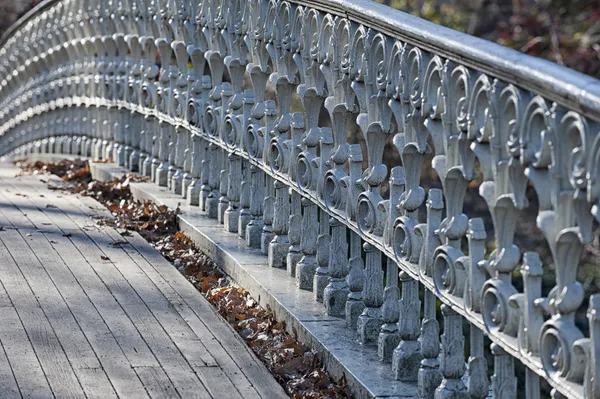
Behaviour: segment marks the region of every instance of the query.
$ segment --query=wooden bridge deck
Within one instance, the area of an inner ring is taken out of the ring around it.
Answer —
[[[286,398],[284,391],[227,323],[222,320],[212,307],[176,269],[138,235],[123,237],[113,228],[97,226],[91,217],[104,210],[95,200],[48,190],[40,176],[14,177],[18,170],[11,165],[0,165],[0,237],[0,398],[175,398]],[[130,245],[112,246],[113,241],[128,240]]]

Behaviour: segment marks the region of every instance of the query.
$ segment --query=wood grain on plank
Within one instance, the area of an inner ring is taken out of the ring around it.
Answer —
[[[70,291],[76,282],[54,249],[49,244],[44,236],[32,229],[25,228],[30,222],[18,208],[2,207],[0,213],[0,223],[9,223],[15,226],[22,226],[18,231],[21,237],[6,235],[11,250],[21,254],[30,254],[25,260],[25,264],[19,266],[29,285],[36,296],[80,382],[84,390],[89,396],[109,398],[116,397],[115,393],[107,377],[101,368],[101,364],[72,312],[73,308],[79,306],[78,302],[69,302],[56,286],[48,273],[50,269],[57,268],[61,270],[60,280],[67,282],[67,290]],[[94,373],[86,372],[87,369],[101,370]],[[46,227],[49,221],[43,222]],[[39,268],[31,267],[37,264]],[[31,237],[26,236],[31,233]]]
[[[85,270],[90,269],[85,260],[68,239],[62,236],[62,231],[55,225],[43,225],[51,238],[41,235],[42,239],[35,241],[36,248],[51,248],[50,240],[56,242],[55,246],[60,249],[60,253],[45,250],[39,251],[38,255],[46,270],[68,304],[87,338],[97,354],[104,369],[110,379],[110,383],[95,369],[77,371],[92,389],[88,394],[94,396],[98,393],[105,397],[111,397],[109,391],[111,383],[121,397],[142,398],[147,397],[145,390],[107,325],[86,293],[79,284],[81,282],[93,285],[93,278],[99,281],[92,270],[91,276],[86,275]],[[39,210],[30,207],[28,211],[30,217],[45,220]],[[110,322],[119,315],[109,311],[105,313]],[[98,392],[92,388],[100,382],[104,390]],[[21,221],[27,226],[32,227],[31,222]],[[86,377],[94,375],[91,380]]]
[[[240,391],[245,397],[282,398],[288,397],[281,387],[264,366],[255,356],[242,339],[216,312],[210,303],[155,249],[147,244],[145,240],[136,233],[131,234],[133,235],[121,238],[131,243],[132,247],[148,261],[159,275],[173,288],[184,302],[185,306],[175,306],[199,337],[219,337],[211,340],[202,339],[205,345]],[[95,215],[94,208],[95,201],[88,197],[81,197],[78,202],[85,205],[81,212],[87,211],[88,216]],[[72,198],[68,198],[73,205],[77,205]]]
[[[1,239],[4,245],[11,249],[11,257],[4,257],[1,262],[5,264],[0,269],[0,278],[4,283],[5,288],[12,300],[30,341],[43,368],[53,392],[56,396],[76,398],[83,397],[83,391],[58,339],[54,330],[36,299],[38,296],[33,293],[23,277],[17,265],[25,267],[39,263],[31,252],[21,250],[6,235],[2,235]],[[48,299],[42,294],[43,300]]]
[[[173,385],[166,375],[163,369],[159,367],[134,367],[135,371],[144,384],[148,393],[152,399],[170,399],[180,397]]]
[[[173,381],[177,390],[193,391],[201,393],[207,397],[208,393],[194,372],[192,367],[162,327],[161,323],[155,318],[157,313],[164,322],[167,317],[171,321],[183,321],[168,305],[167,301],[152,283],[122,249],[112,246],[113,240],[97,228],[86,228],[86,234],[98,247],[88,248],[86,254],[97,252],[98,257],[104,256],[110,260],[105,262],[105,267],[95,269],[132,320],[158,359],[168,375]],[[88,222],[87,217],[82,213],[80,218],[74,218],[75,211],[68,215],[81,227],[86,226]],[[143,301],[138,292],[147,299],[149,303]],[[61,197],[56,203],[64,204]],[[150,310],[156,307],[156,314]],[[203,364],[202,359],[195,359]],[[173,378],[179,378],[177,383]],[[192,334],[187,337],[192,339]]]
[[[20,392],[14,376],[14,374],[3,346],[0,335],[0,398],[5,398],[10,399],[17,398],[21,398]],[[0,307],[11,308],[13,307],[8,298],[8,295],[0,282],[0,301],[5,297],[9,304],[3,307],[0,302]]]
[[[6,307],[0,309],[0,339],[20,391],[21,395],[25,398],[49,398],[53,397],[48,382],[23,326],[15,309]]]
[[[5,178],[12,193],[22,192],[28,202],[21,210],[24,215],[20,223],[29,223],[28,227],[42,229],[46,248],[50,247],[65,266],[64,280],[75,286],[75,292],[64,294],[57,269],[47,272],[68,305],[77,300],[93,310],[92,322],[107,322],[114,349],[115,341],[120,345],[128,329],[113,331],[115,325],[103,319],[110,310],[126,317],[148,350],[142,357],[149,355],[154,364],[137,363],[124,356],[125,348],[119,354],[126,364],[115,364],[128,367],[142,383],[151,397],[174,397],[172,389],[185,398],[191,397],[273,398],[286,397],[284,391],[237,334],[216,312],[207,300],[167,261],[136,233],[131,237],[123,237],[110,227],[98,228],[92,216],[107,215],[106,209],[92,199],[48,191],[38,178],[29,176],[13,179],[14,171],[7,172],[0,166],[0,179]],[[85,326],[80,326],[104,367],[103,357],[96,337],[90,338]],[[112,242],[125,239],[131,243],[120,248],[111,246]],[[116,388],[127,381],[117,381],[107,369],[110,381]],[[101,369],[87,367],[86,372],[91,376]],[[76,321],[81,324],[77,312],[73,311]],[[53,257],[43,255],[44,263]],[[46,208],[46,203],[51,203],[54,207]]]
[[[105,267],[94,269],[124,308],[131,318],[145,340],[149,344],[171,379],[178,379],[175,383],[177,390],[189,392],[195,392],[201,396],[208,397],[209,395],[191,366],[157,321],[154,314],[149,310],[158,307],[156,313],[168,323],[181,323],[184,328],[188,326],[169,305],[167,300],[160,293],[153,285],[135,263],[123,250],[109,245],[114,241],[96,228],[90,228],[85,233],[91,241],[83,253],[87,254],[92,253],[92,259],[104,257],[122,260],[115,265],[110,261],[101,262]],[[59,208],[50,208],[47,212],[59,212],[64,203],[62,198],[54,197],[53,204]],[[187,339],[199,341],[192,330],[188,327],[182,343]],[[147,306],[137,294],[133,287],[137,287],[139,292],[143,292],[150,302]],[[198,364],[206,365],[201,359],[195,359]],[[89,221],[85,220],[80,227],[87,225]],[[72,232],[70,239],[78,239]],[[129,280],[121,276],[124,271]],[[151,296],[152,292],[161,296],[157,297]],[[150,293],[146,294],[149,289]]]
[[[270,398],[287,397],[281,387],[270,374],[263,364],[258,361],[250,350],[233,329],[223,321],[210,304],[162,255],[149,245],[139,234],[133,232],[132,236],[121,237],[131,243],[133,248],[144,258],[173,290],[177,292],[177,297],[171,303],[201,340],[239,392],[244,394],[245,398]],[[90,204],[85,202],[92,199],[82,197],[80,203],[88,205],[82,208],[82,212],[89,210],[88,216],[94,214]],[[251,381],[246,374],[256,376],[255,381]],[[210,321],[202,320],[202,315],[207,315]],[[75,206],[79,205],[71,198],[67,198]],[[195,305],[196,309],[192,310],[190,301]],[[201,315],[196,312],[202,308]],[[74,213],[71,217],[77,217]]]

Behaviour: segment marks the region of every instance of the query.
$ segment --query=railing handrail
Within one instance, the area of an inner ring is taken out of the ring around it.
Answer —
[[[537,93],[562,105],[595,119],[600,119],[600,80],[547,60],[532,56],[496,43],[448,28],[389,7],[371,0],[293,0],[294,3],[305,5],[343,16],[401,40],[502,80]]]
[[[347,18],[421,48],[510,83],[537,93],[548,99],[593,119],[600,119],[600,80],[566,67],[538,57],[532,56],[496,43],[445,27],[376,2],[372,0],[293,0],[294,3],[311,7]],[[43,0],[12,25],[0,38],[0,49],[8,39],[22,26],[35,16],[62,0]]]

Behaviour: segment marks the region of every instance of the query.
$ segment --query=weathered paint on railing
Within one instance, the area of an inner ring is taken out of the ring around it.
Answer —
[[[89,0],[65,0],[42,3],[1,39],[0,62],[0,153],[25,154],[39,152],[75,153],[99,159],[111,158],[182,195],[268,256],[270,266],[287,268],[300,289],[311,290],[331,316],[345,317],[349,328],[356,328],[361,344],[377,343],[380,360],[388,363],[396,379],[417,384],[422,397],[487,397],[490,384],[493,397],[516,397],[515,359],[527,365],[524,388],[528,398],[540,397],[540,376],[552,385],[554,397],[600,398],[600,296],[587,296],[576,275],[582,249],[593,240],[600,213],[600,134],[600,85],[595,79],[364,0],[294,1],[245,0],[185,2],[96,2]],[[517,219],[527,206],[526,187],[533,186],[539,201],[538,226],[548,243],[556,271],[555,286],[546,297],[542,295],[543,264],[536,252],[523,252],[513,243]],[[480,168],[484,178],[479,190],[491,213],[496,250],[487,255],[484,222],[463,214],[464,194]],[[421,188],[421,169],[429,155],[444,189]],[[383,162],[384,144],[392,139],[403,164],[389,170]],[[575,313],[589,298],[589,334],[575,323]],[[348,130],[358,124],[368,151],[348,142]],[[470,322],[469,359],[464,358],[463,318]],[[443,335],[436,314],[436,297],[442,301]],[[490,381],[485,356],[491,350],[495,362]],[[302,113],[291,110],[295,92],[302,102]],[[321,110],[329,116],[331,127],[319,126]],[[514,270],[520,270],[523,289],[514,286]],[[267,99],[267,86],[275,92],[276,100]],[[484,334],[492,340],[491,348],[484,347]]]

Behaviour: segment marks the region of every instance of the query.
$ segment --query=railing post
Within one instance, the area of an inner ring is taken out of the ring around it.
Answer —
[[[363,298],[365,307],[358,319],[358,326],[359,342],[362,344],[376,342],[383,322],[381,311],[381,306],[383,302],[383,282],[382,259],[382,254],[376,247],[369,243],[366,243],[362,246],[366,253],[366,266],[364,270],[364,281]]]
[[[325,288],[323,301],[328,315],[336,317],[345,317],[346,304],[350,291],[346,279],[348,271],[348,254],[347,229],[345,225],[334,217],[329,220],[331,228],[331,242],[329,264],[329,283]]]
[[[398,267],[395,261],[386,257],[387,264],[386,277],[386,286],[383,294],[382,317],[384,323],[381,328],[378,339],[378,359],[383,362],[388,363],[392,361],[394,350],[400,341],[399,327],[398,323],[400,315],[400,307],[401,303],[400,294],[400,289],[398,286]],[[404,281],[404,273],[401,271],[400,276],[401,281]],[[392,364],[392,370],[394,373],[394,367]]]
[[[442,305],[441,309],[444,317],[444,332],[442,336],[442,352],[441,357],[440,370],[444,378],[435,392],[435,399],[469,399],[469,395],[465,385],[461,378],[465,372],[464,345],[464,341],[462,323],[462,319],[460,315],[450,307],[446,305]]]
[[[398,328],[401,341],[393,352],[392,365],[392,370],[396,379],[408,382],[414,382],[418,381],[419,366],[423,357],[421,353],[421,345],[418,340],[420,333],[419,327],[421,303],[419,299],[419,283],[411,278],[406,272],[401,272],[400,277],[402,284],[402,298],[400,301],[400,316],[398,324]]]
[[[261,237],[263,226],[263,212],[264,190],[264,172],[256,166],[252,165],[250,168],[251,178],[251,183],[250,212],[252,216],[252,220],[248,224],[246,228],[246,241],[247,245],[253,248],[260,248],[261,242]]]
[[[217,222],[220,224],[224,224],[224,218],[226,209],[229,205],[228,190],[228,185],[230,164],[230,160],[228,154],[223,149],[219,148],[219,153],[221,162],[219,167],[220,171],[219,178],[219,194],[217,210]]]
[[[279,181],[275,181],[274,185],[275,191],[274,213],[273,222],[273,231],[275,234],[272,241],[269,243],[268,252],[268,263],[270,267],[285,268],[286,266],[287,253],[289,249],[289,241],[288,237],[290,212],[289,189],[287,185]]]
[[[208,217],[217,219],[218,211],[218,191],[220,179],[219,175],[221,168],[221,152],[218,146],[211,142],[209,146],[210,156],[209,161],[207,161],[207,167],[209,168],[208,185],[206,188],[207,193],[206,194],[205,207]],[[203,198],[205,194],[203,193]]]
[[[319,235],[317,239],[317,268],[313,280],[313,292],[315,301],[319,302],[323,302],[324,291],[329,281],[330,249],[331,242],[329,217],[323,210],[319,209]]]
[[[473,311],[478,311],[481,307],[481,296],[479,291],[485,280],[485,275],[481,269],[480,262],[484,259],[486,234],[484,224],[482,219],[477,218],[469,220],[469,229],[467,234],[469,250],[469,257],[463,258],[468,270],[467,287],[465,288],[464,297],[466,307]],[[470,346],[470,356],[468,360],[468,391],[471,398],[478,398],[483,399],[488,396],[489,386],[489,382],[487,370],[487,362],[484,356],[484,332],[472,324],[470,324],[470,338],[469,342]]]
[[[191,170],[190,173],[191,177],[191,181],[187,188],[187,195],[188,204],[195,206],[200,206],[201,181],[200,177],[201,171],[201,164],[206,155],[206,145],[204,145],[204,141],[197,134],[192,134]]]
[[[492,384],[492,393],[494,398],[503,399],[515,398],[517,395],[517,379],[514,373],[514,358],[508,354],[497,344],[492,344],[491,349],[494,356],[494,374],[491,378]]]
[[[440,364],[439,357],[440,350],[439,331],[439,324],[436,318],[436,298],[433,292],[425,289],[424,300],[424,315],[421,328],[421,354],[423,358],[418,374],[418,389],[420,398],[429,399],[433,398],[436,390],[442,381],[443,376],[439,368]]]
[[[301,240],[302,258],[296,268],[296,281],[299,288],[305,290],[312,291],[314,275],[317,268],[316,254],[317,250],[318,223],[317,218],[317,205],[313,203],[310,199],[302,198],[302,231]]]

